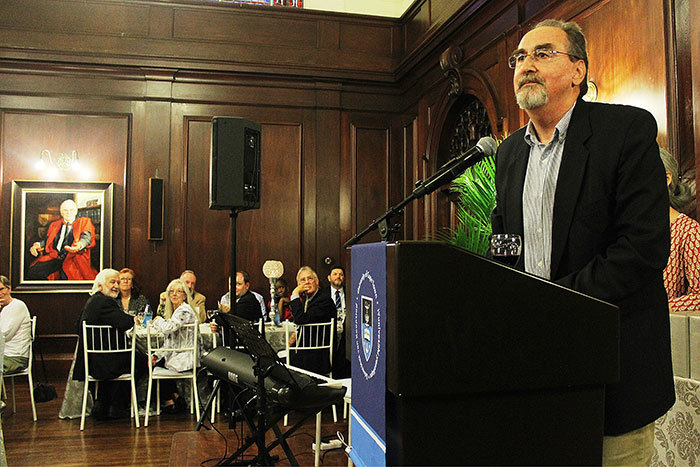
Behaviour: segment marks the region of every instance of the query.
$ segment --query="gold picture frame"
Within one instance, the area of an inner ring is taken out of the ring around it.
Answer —
[[[105,268],[112,267],[113,182],[12,181],[12,200],[10,252],[10,278],[13,289],[22,292],[52,293],[57,292],[85,292],[91,289],[95,274]],[[64,226],[64,220],[72,217],[71,225]],[[71,215],[71,209],[78,211]]]

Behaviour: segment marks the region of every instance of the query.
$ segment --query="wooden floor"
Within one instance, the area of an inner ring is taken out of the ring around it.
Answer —
[[[102,422],[87,418],[84,432],[80,431],[80,420],[60,420],[58,416],[66,381],[50,381],[56,388],[59,396],[56,400],[36,405],[38,421],[33,423],[27,384],[25,378],[18,378],[16,391],[17,401],[17,413],[12,413],[11,396],[2,419],[2,425],[8,466],[72,465],[168,465],[171,457],[171,441],[176,433],[193,432],[196,421],[194,415],[187,414],[149,417],[149,427],[135,428],[129,419]],[[174,458],[177,465],[214,465],[225,453],[224,436],[227,440],[229,456],[236,448],[240,434],[228,429],[228,423],[218,416],[216,426],[222,432],[222,436],[213,431],[202,430],[195,434],[179,434]],[[289,439],[289,444],[300,465],[313,465],[314,457],[311,448],[315,427],[315,418],[313,417]],[[331,436],[340,431],[347,437],[347,423],[341,420],[335,425],[329,410],[323,413],[322,437]],[[320,464],[327,466],[347,466],[347,458],[343,450],[327,451]],[[272,452],[280,457],[279,465],[290,465],[282,449],[278,447]],[[254,446],[247,452],[249,460],[257,451]],[[188,440],[188,446],[180,446],[183,440]],[[201,463],[208,459],[213,459],[205,464]],[[268,433],[268,441],[273,438]]]

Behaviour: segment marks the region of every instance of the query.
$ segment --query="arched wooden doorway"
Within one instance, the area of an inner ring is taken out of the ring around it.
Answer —
[[[480,138],[486,136],[500,137],[504,128],[505,118],[492,87],[486,77],[478,71],[471,69],[460,70],[441,63],[449,80],[449,86],[445,87],[444,96],[429,130],[426,155],[430,163],[430,174],[435,173],[445,162],[473,147]],[[430,196],[430,221],[431,231],[428,236],[435,238],[442,232],[447,232],[456,225],[456,214],[455,197],[449,193],[450,184],[447,184]]]

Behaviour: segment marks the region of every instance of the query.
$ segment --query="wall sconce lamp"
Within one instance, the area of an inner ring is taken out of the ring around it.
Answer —
[[[586,83],[588,84],[588,88],[587,93],[581,98],[585,101],[590,102],[595,102],[597,101],[598,93],[598,87],[594,81],[590,80]]]
[[[48,149],[43,149],[40,154],[40,158],[36,164],[36,169],[55,168],[64,171],[73,170],[71,171],[76,171],[80,170],[80,164],[77,151],[73,150],[70,155],[65,153],[61,153],[57,156],[53,157]]]

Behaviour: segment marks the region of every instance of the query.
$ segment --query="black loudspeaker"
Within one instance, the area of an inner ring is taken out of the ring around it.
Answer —
[[[148,222],[148,240],[163,240],[164,212],[164,183],[163,179],[157,178],[149,178],[149,199]]]
[[[237,209],[241,210],[256,209],[260,208],[260,168],[261,146],[261,124],[237,117],[213,117],[212,123],[210,167],[210,209]]]

